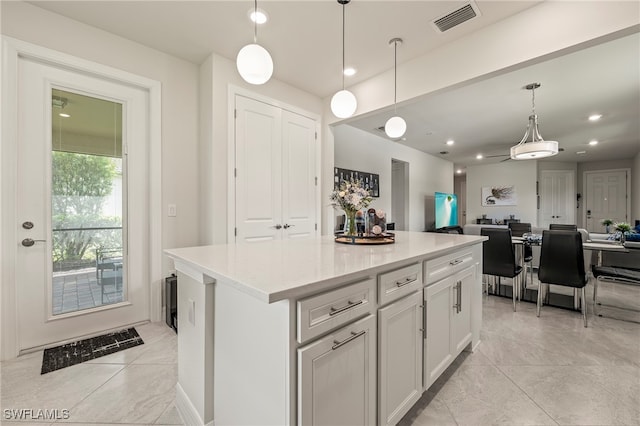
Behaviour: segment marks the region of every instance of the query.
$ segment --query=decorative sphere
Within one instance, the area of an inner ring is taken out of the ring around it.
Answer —
[[[271,78],[273,71],[273,61],[268,51],[258,44],[248,44],[241,49],[237,56],[236,63],[238,71],[242,78],[248,83],[256,85],[264,84]]]
[[[345,118],[349,117],[354,114],[357,107],[357,101],[355,95],[347,90],[341,90],[335,94],[332,98],[331,103],[331,109],[334,115],[339,118]]]
[[[389,138],[399,138],[403,136],[406,131],[407,127],[406,123],[404,119],[398,116],[394,116],[387,121],[385,125],[385,132]]]

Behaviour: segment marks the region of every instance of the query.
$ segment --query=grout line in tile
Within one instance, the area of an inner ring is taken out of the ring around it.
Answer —
[[[512,383],[525,395],[530,399],[533,404],[534,404],[550,418],[555,424],[559,426],[561,424],[549,413],[530,395],[520,386],[504,371],[498,365],[496,367],[504,377]],[[569,367],[571,366],[566,366]]]

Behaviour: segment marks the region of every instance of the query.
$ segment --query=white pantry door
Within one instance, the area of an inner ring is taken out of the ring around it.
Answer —
[[[23,351],[108,330],[150,319],[149,300],[148,162],[149,138],[147,125],[149,118],[149,95],[148,91],[25,58],[18,58],[18,130],[16,215],[18,232],[16,270],[19,350]],[[99,129],[109,126],[114,130],[105,133]],[[88,188],[96,183],[103,189]],[[106,115],[95,116],[101,108]],[[107,179],[108,184],[100,183],[101,179]],[[104,173],[96,178],[99,169]]]
[[[236,202],[235,233],[237,242],[250,242],[308,237],[317,233],[316,202],[318,190],[316,168],[316,125],[314,120],[269,104],[236,94],[235,153],[235,196]]]
[[[585,172],[586,189],[585,198],[586,227],[589,232],[601,233],[605,233],[605,228],[602,224],[602,219],[610,219],[614,222],[628,222],[628,178],[626,170],[613,170],[611,171]]]

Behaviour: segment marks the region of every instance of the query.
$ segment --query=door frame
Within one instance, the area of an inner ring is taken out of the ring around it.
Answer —
[[[307,117],[315,121],[316,125],[316,174],[317,178],[316,193],[316,219],[318,224],[317,235],[321,234],[322,209],[321,196],[322,173],[321,166],[322,162],[321,137],[321,116],[284,102],[265,96],[235,85],[229,83],[228,90],[227,103],[228,131],[227,158],[227,244],[235,243],[236,236],[235,235],[236,200],[235,187],[235,167],[236,163],[235,152],[235,100],[237,95],[245,97]]]
[[[2,80],[0,86],[0,115],[2,119],[2,130],[0,134],[0,255],[1,262],[0,275],[0,360],[15,358],[19,355],[18,334],[18,308],[16,274],[17,246],[17,234],[16,195],[17,173],[16,162],[18,134],[18,62],[20,58],[27,58],[58,67],[68,68],[74,71],[112,80],[122,84],[131,85],[149,92],[149,125],[148,129],[149,147],[149,271],[149,316],[152,321],[159,321],[162,316],[162,285],[162,237],[161,180],[162,176],[161,135],[161,82],[154,80],[37,45],[2,35]]]
[[[584,197],[582,200],[582,211],[581,213],[582,225],[586,230],[587,216],[587,175],[591,174],[626,171],[626,212],[627,222],[630,223],[631,211],[631,198],[630,189],[632,176],[631,175],[631,168],[618,168],[614,169],[590,170],[583,171],[582,180],[583,185],[582,193]]]

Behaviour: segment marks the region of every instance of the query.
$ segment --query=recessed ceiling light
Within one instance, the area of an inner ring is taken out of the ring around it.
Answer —
[[[476,159],[482,159],[483,158],[482,154],[478,154],[476,157]]]
[[[260,25],[266,23],[268,19],[268,15],[263,10],[259,9],[258,8],[257,13],[254,9],[250,9],[248,13],[249,17],[252,22],[255,22]]]
[[[598,140],[592,140],[589,142],[590,143],[588,144],[593,146],[598,144]]]
[[[65,118],[70,118],[71,116],[69,114],[63,113],[59,113],[59,116]]]
[[[593,114],[588,117],[589,121],[598,121],[602,116],[602,114]]]
[[[452,146],[450,145],[453,145],[455,143],[454,140],[451,139],[446,141],[446,145]]]
[[[343,70],[345,76],[351,76],[355,75],[357,71],[355,68],[351,67],[348,67]]]
[[[460,170],[459,168],[456,172],[459,174],[463,173],[462,172],[461,168]]]
[[[581,155],[586,154],[586,151],[580,151],[576,152],[576,154]]]

